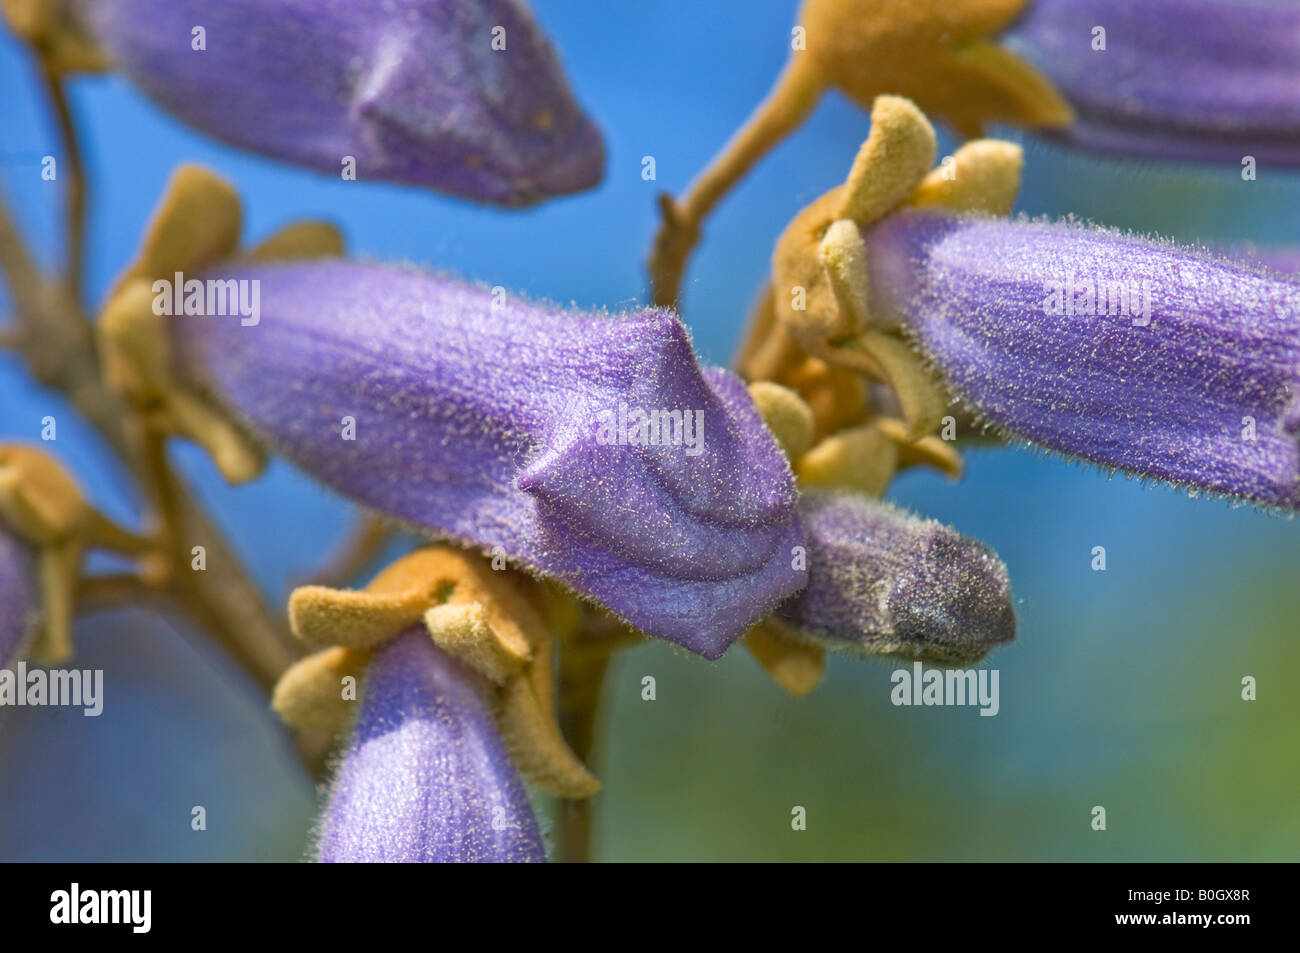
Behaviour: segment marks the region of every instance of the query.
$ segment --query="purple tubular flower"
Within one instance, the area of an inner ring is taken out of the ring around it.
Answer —
[[[811,638],[831,646],[947,663],[966,663],[979,659],[994,647],[1014,640],[1016,623],[1006,567],[991,549],[933,520],[923,520],[892,505],[857,495],[805,491],[799,505],[808,542],[808,582],[805,590],[778,609],[777,618]]]
[[[791,470],[738,378],[723,370],[699,368],[684,327],[670,311],[645,310],[620,318],[574,313],[497,296],[482,288],[401,268],[341,262],[233,266],[220,278],[260,282],[260,324],[245,328],[238,317],[171,318],[182,374],[198,376],[255,432],[286,458],[343,494],[433,534],[498,553],[574,587],[643,630],[712,658],[803,583],[790,554],[801,542]],[[355,419],[355,439],[341,439],[345,416]]]
[[[27,547],[0,527],[0,668],[11,662],[29,633],[34,606],[35,585]]]
[[[593,187],[603,175],[604,149],[599,132],[574,101],[554,51],[525,6],[515,0],[173,0],[72,0],[77,15],[118,67],[153,100],[185,122],[232,144],[334,175],[344,172],[344,156],[355,157],[357,177],[419,185],[478,201],[516,206]],[[204,50],[192,49],[192,30],[204,29]]]
[[[1255,0],[1033,0],[1010,36],[1009,45],[1042,69],[1076,109],[1077,120],[1055,135],[1086,149],[1160,159],[1239,162],[1250,154],[1261,163],[1300,166],[1300,4]],[[1094,28],[1104,28],[1105,50],[1093,49],[1101,40]]]
[[[956,217],[912,211],[893,215],[865,233],[874,310],[899,317],[954,390],[997,427],[1045,447],[1116,468],[1283,508],[1300,506],[1300,283],[1202,252],[1082,225]]]
[[[497,732],[492,713],[477,682],[482,678],[438,649],[423,628],[417,626],[378,649],[367,674],[361,711],[350,744],[339,768],[321,826],[318,848],[321,862],[545,862],[545,850],[525,789]]]

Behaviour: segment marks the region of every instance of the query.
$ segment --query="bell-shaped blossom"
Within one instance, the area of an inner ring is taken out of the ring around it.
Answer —
[[[1006,566],[990,548],[936,521],[920,518],[887,503],[854,493],[804,492],[800,504],[808,547],[808,583],[804,590],[781,607],[776,617],[809,638],[829,647],[952,663],[966,663],[1015,638],[1016,622]]]
[[[522,862],[546,860],[543,844],[527,795],[499,735],[485,692],[482,677],[436,647],[423,627],[417,626],[378,649],[365,678],[361,711],[335,779],[319,834],[319,860],[326,862]]]
[[[1108,466],[1289,510],[1300,504],[1300,284],[1273,272],[1204,252],[1080,224],[1001,220],[904,209],[870,228],[864,235],[873,313],[900,319],[954,391],[996,427],[1041,446]]]
[[[595,186],[604,170],[602,137],[572,96],[553,48],[520,0],[159,0],[69,0],[77,27],[92,36],[115,66],[156,103],[195,128],[238,146],[344,178],[383,180],[429,187],[471,200],[520,206]]]
[[[183,377],[199,379],[274,450],[336,490],[437,537],[451,538],[560,580],[647,632],[713,658],[804,582],[792,555],[801,542],[791,470],[739,379],[722,369],[700,369],[682,323],[669,311],[644,310],[621,317],[568,312],[409,269],[338,262],[228,265],[208,277],[261,290],[257,324],[233,315],[167,318]]]
[[[32,617],[36,610],[35,580],[32,573],[31,556],[26,546],[0,526],[0,667],[10,664],[31,630]]]
[[[1008,42],[1039,68],[1063,92],[1077,114],[1072,124],[1052,134],[1084,149],[1159,159],[1241,162],[1250,155],[1259,163],[1300,166],[1300,3],[1259,0],[1032,0]]]

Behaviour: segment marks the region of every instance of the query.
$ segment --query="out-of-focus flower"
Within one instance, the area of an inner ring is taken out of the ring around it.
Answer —
[[[1070,106],[1034,66],[995,40],[1025,7],[1026,0],[804,0],[792,30],[790,60],[766,99],[678,200],[662,197],[663,225],[657,235],[649,264],[656,305],[675,305],[686,260],[710,211],[762,156],[795,130],[811,113],[827,90],[836,89],[866,109],[882,94],[904,95],[966,136],[979,136],[988,123],[1007,122],[1032,128],[1063,126],[1073,118]]]
[[[1293,166],[1300,164],[1300,4],[1259,0],[1033,0],[1009,37],[1009,43],[1054,82],[1075,109],[1076,120],[1053,134],[1084,149],[1141,157],[1240,162],[1249,154],[1259,162]]]
[[[593,187],[603,174],[604,148],[598,131],[573,98],[553,48],[520,0],[137,0],[71,0],[63,5],[64,34],[91,36],[109,61],[154,101],[185,122],[232,144],[334,175],[425,186],[468,199],[515,207]]]
[[[360,714],[334,782],[319,834],[319,860],[326,862],[521,862],[546,860],[542,840],[526,793],[497,732],[480,676],[436,647],[423,627],[414,627],[377,650],[368,668]]]
[[[211,201],[165,199],[138,260],[120,282],[98,321],[109,378],[162,425],[205,444],[231,479],[247,479],[257,472],[257,456],[239,436],[245,428],[333,489],[431,534],[470,545],[561,581],[642,630],[713,658],[804,582],[791,557],[801,540],[791,470],[740,380],[722,369],[699,367],[683,324],[669,311],[646,310],[620,317],[559,310],[469,284],[397,267],[326,260],[287,262],[258,248],[242,261],[228,261],[238,237],[238,204],[227,186],[199,169],[173,179],[172,190],[212,195]],[[199,212],[226,222],[222,242],[198,249],[186,229]],[[207,288],[220,289],[228,314],[208,306]],[[213,399],[228,407],[238,424],[217,420]],[[185,239],[169,245],[160,238],[173,233]]]
[[[37,598],[29,548],[5,529],[0,528],[0,667],[8,665],[17,655],[32,631],[37,602]]]
[[[1000,220],[988,216],[1009,210],[1018,182],[1020,152],[1008,143],[970,142],[943,168],[925,173],[933,153],[933,131],[912,104],[882,96],[873,115],[873,127],[845,186],[824,195],[796,218],[778,244],[773,270],[778,316],[791,339],[828,361],[858,369],[895,387],[912,435],[932,433],[945,411],[949,390],[1004,432],[1098,464],[1290,509],[1300,504],[1300,284],[1204,253],[1084,225]],[[789,308],[786,288],[807,286],[807,309]],[[928,367],[906,352],[908,339],[918,344]]]
[[[779,609],[776,619],[823,645],[871,654],[885,654],[963,665],[1014,639],[1016,623],[1006,567],[991,549],[935,521],[921,519],[886,503],[856,494],[804,491],[800,504],[808,545],[808,586]]]

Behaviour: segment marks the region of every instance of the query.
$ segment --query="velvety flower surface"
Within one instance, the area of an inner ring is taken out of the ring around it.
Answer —
[[[1300,4],[1256,0],[1032,0],[1010,38],[1010,45],[1041,69],[1066,96],[1077,113],[1075,123],[1054,134],[1087,149],[1146,157],[1237,162],[1252,154],[1261,163],[1300,165]],[[1104,28],[1105,50],[1093,48],[1102,41],[1095,28]]]
[[[365,680],[362,709],[333,786],[320,831],[319,858],[325,862],[510,862],[545,861],[545,852],[528,797],[497,732],[495,721],[478,684],[481,677],[438,649],[421,626],[399,636],[377,651]]]
[[[790,553],[801,542],[791,470],[738,378],[723,370],[699,368],[684,327],[669,311],[645,310],[619,318],[570,312],[497,296],[486,289],[395,267],[329,262],[223,268],[222,278],[260,282],[261,323],[245,328],[237,317],[168,318],[187,375],[200,375],[252,429],[292,462],[348,496],[432,533],[483,548],[560,579],[643,630],[715,658],[751,624],[803,584]],[[344,417],[355,421],[353,440]]]
[[[600,134],[573,99],[552,47],[519,0],[152,0],[73,0],[75,11],[121,71],[161,106],[190,124],[230,143],[335,175],[344,172],[343,157],[355,157],[357,179],[379,179],[426,186],[470,199],[516,206],[592,187],[603,175],[604,151]],[[192,29],[204,28],[204,50],[193,49]]]
[[[14,657],[30,629],[31,615],[35,608],[34,593],[34,581],[27,548],[2,528],[0,528],[0,666],[7,665]]]
[[[1289,509],[1300,503],[1300,285],[1245,264],[1174,246],[1083,225],[957,217],[906,210],[888,218],[865,233],[874,312],[899,316],[955,391],[998,427],[1046,447],[1110,466]]]
[[[808,546],[808,585],[778,610],[778,618],[820,642],[874,654],[893,654],[953,663],[977,660],[995,646],[1014,640],[1016,623],[1006,567],[991,549],[933,520],[921,519],[890,504],[858,495],[804,491],[800,504]]]

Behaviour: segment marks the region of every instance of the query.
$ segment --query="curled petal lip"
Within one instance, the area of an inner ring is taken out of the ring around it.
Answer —
[[[431,533],[504,554],[538,572],[555,576],[643,630],[713,657],[804,582],[790,555],[801,542],[791,470],[738,379],[723,370],[699,368],[684,328],[671,312],[650,310],[615,318],[574,313],[509,299],[498,305],[486,289],[397,268],[336,262],[223,267],[220,278],[260,282],[261,320],[254,328],[220,317],[175,318],[170,324],[186,377],[199,376],[255,432],[298,466],[345,494]],[[680,446],[602,443],[599,418],[622,407],[701,414],[704,432],[697,456]],[[356,440],[339,438],[344,415],[356,420]]]

